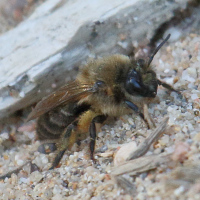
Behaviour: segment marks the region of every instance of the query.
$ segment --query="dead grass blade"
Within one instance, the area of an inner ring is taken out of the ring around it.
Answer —
[[[169,117],[166,117],[156,129],[145,139],[143,143],[141,143],[136,151],[132,152],[128,158],[127,157],[127,161],[130,160],[132,160],[142,156],[148,151],[150,147],[153,142],[157,141],[161,134],[166,130],[167,124]]]

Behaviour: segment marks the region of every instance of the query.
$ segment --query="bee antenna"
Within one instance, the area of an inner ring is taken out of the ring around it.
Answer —
[[[168,34],[166,38],[160,43],[154,51],[153,53],[149,58],[148,64],[147,65],[147,69],[149,67],[154,57],[161,47],[166,43],[169,38],[170,38],[171,34]]]

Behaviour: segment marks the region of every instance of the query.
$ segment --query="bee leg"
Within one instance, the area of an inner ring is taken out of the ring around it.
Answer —
[[[156,128],[155,122],[154,121],[151,117],[148,111],[148,108],[147,104],[144,104],[143,107],[144,118],[145,118],[148,123],[148,124],[150,128],[151,129]]]
[[[77,125],[77,121],[75,121],[75,122],[69,125],[66,129],[61,137],[61,141],[59,145],[58,143],[59,151],[54,160],[52,166],[48,169],[50,170],[54,169],[59,163],[68,147],[69,147],[70,143],[74,143],[76,139],[75,134],[73,134],[73,132],[75,129]]]
[[[90,134],[90,152],[91,160],[95,161],[94,160],[94,153],[96,138],[96,128],[95,123],[102,123],[106,120],[107,116],[103,115],[99,115],[95,117],[94,117],[92,121],[91,122],[89,130]]]
[[[150,127],[147,120],[145,119],[144,115],[135,104],[131,102],[126,100],[125,102],[127,106],[137,113],[144,121],[147,125],[148,127],[149,130],[150,128]]]
[[[79,147],[81,144],[81,140],[79,139],[77,139],[76,143]]]
[[[65,148],[64,150],[60,151],[59,152],[56,156],[56,158],[54,160],[52,166],[48,169],[50,170],[54,169],[59,163],[63,156],[66,150]]]
[[[172,86],[166,83],[161,81],[158,79],[157,80],[159,85],[161,85],[167,89],[171,91],[173,91],[177,93],[182,96],[182,95],[179,91],[175,90]]]

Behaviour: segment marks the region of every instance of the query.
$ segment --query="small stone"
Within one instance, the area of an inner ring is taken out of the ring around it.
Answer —
[[[199,98],[197,94],[192,94],[191,97],[192,100],[198,99]]]
[[[24,161],[22,160],[17,160],[16,162],[18,166],[20,166],[24,164]]]
[[[172,156],[172,158],[173,160],[182,162],[183,161],[188,157],[186,156],[189,151],[190,151],[190,147],[187,143],[181,142],[180,142],[176,144],[174,152]]]
[[[108,151],[104,153],[100,153],[99,156],[106,158],[108,157],[112,157],[114,153],[114,151]]]
[[[105,176],[105,174],[99,174],[99,178],[101,181],[104,180]]]
[[[199,142],[200,140],[200,132],[196,134],[193,138],[193,140]]]
[[[189,67],[191,68],[187,68],[187,69],[188,75],[189,73],[192,77],[196,78],[197,76],[197,72],[195,68],[193,67]]]
[[[92,166],[90,166],[86,168],[85,171],[88,175],[93,175],[94,173],[99,174],[100,173],[98,169],[97,169]]]
[[[169,141],[169,139],[170,139],[168,135],[164,135],[159,141],[159,142],[161,146],[165,146]]]
[[[178,82],[180,78],[177,76],[175,78],[174,76],[173,83],[174,84]]]
[[[120,149],[119,149],[115,155],[114,160],[114,165],[116,166],[123,162],[129,157],[130,153],[132,153],[135,149],[136,151],[137,145],[135,141],[132,142],[130,142],[126,144],[123,144]]]
[[[44,194],[45,197],[50,199],[53,195],[52,189],[49,188],[45,190],[43,194]]]
[[[27,178],[21,177],[19,180],[19,182],[24,183],[28,183],[29,182],[29,178]]]
[[[197,110],[195,110],[194,113],[196,116],[199,116],[199,111]]]
[[[185,190],[184,186],[181,186],[177,188],[174,192],[175,196],[179,197]]]
[[[52,196],[52,200],[60,200],[64,198],[61,194],[56,194],[53,198]]]
[[[11,184],[15,185],[17,183],[18,179],[17,175],[13,173],[11,176]]]
[[[6,132],[2,133],[1,132],[0,137],[4,140],[9,139],[9,134]]]
[[[29,178],[30,178],[30,181],[35,182],[39,182],[43,177],[43,176],[40,172],[36,171],[35,171],[33,172],[32,172]]]
[[[181,127],[178,125],[174,125],[174,130],[177,132],[181,131]]]
[[[54,195],[62,193],[61,192],[61,190],[59,186],[57,185],[55,185],[53,189],[53,193]]]

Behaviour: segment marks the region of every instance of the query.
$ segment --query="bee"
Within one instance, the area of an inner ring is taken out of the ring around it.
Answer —
[[[137,105],[137,102],[142,102],[146,98],[156,98],[158,85],[161,85],[172,91],[176,91],[173,87],[157,79],[156,74],[150,65],[155,55],[165,42],[169,39],[170,35],[168,35],[158,47],[157,47],[148,61],[141,59],[136,60],[124,55],[117,54],[90,61],[82,68],[74,81],[69,82],[55,92],[51,94],[46,98],[40,101],[29,115],[27,120],[31,120],[38,117],[37,126],[37,132],[39,140],[56,139],[60,139],[57,144],[58,152],[50,169],[54,168],[58,165],[66,150],[71,148],[73,144],[90,136],[90,145],[89,143],[91,159],[94,160],[94,154],[96,134],[96,128],[95,123],[102,123],[106,120],[108,116],[115,117],[121,116],[130,112],[130,109],[139,114],[140,117],[144,120],[144,116]]]

